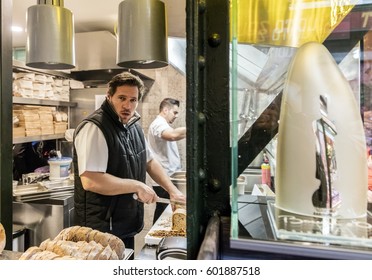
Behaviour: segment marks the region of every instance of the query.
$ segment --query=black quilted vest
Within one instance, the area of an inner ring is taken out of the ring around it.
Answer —
[[[74,168],[75,188],[74,198],[75,204],[75,224],[77,225],[90,227],[105,232],[110,232],[121,238],[131,237],[142,230],[143,226],[144,211],[143,204],[133,199],[132,194],[127,194],[112,196],[102,195],[84,190],[79,176],[77,152],[74,149],[73,164]],[[146,151],[144,134],[137,120],[126,127],[120,122],[116,113],[108,102],[104,101],[101,107],[85,119],[75,130],[75,136],[87,122],[92,122],[98,126],[103,133],[107,143],[109,152],[107,169],[106,173],[122,178],[127,178],[145,182],[146,176]]]

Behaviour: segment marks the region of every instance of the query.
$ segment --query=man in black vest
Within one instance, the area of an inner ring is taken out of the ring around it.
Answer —
[[[74,197],[75,201],[75,224],[85,226],[104,232],[109,232],[119,237],[123,240],[126,247],[134,249],[134,236],[143,229],[144,207],[143,203],[153,203],[157,202],[157,196],[153,189],[145,184],[146,172],[161,186],[167,191],[172,199],[185,201],[185,197],[170,180],[158,161],[154,159],[147,146],[143,131],[138,121],[140,117],[136,110],[142,94],[143,82],[136,76],[128,72],[116,75],[109,83],[106,100],[102,103],[101,107],[81,122],[75,130],[74,139],[74,161],[75,191]],[[137,194],[138,200],[133,199],[133,194]]]

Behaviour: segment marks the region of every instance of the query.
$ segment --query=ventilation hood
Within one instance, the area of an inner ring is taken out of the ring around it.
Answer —
[[[116,57],[117,39],[110,31],[96,31],[94,32],[84,32],[75,34],[76,67],[71,72],[73,78],[82,82],[83,82],[86,87],[99,87],[107,84],[113,76],[125,71],[129,71],[139,76],[144,82],[147,89],[151,88],[154,80],[134,70],[120,67],[116,63]]]
[[[76,62],[76,68],[72,71],[85,71],[101,69],[113,69],[117,68],[124,69],[116,65],[116,51],[117,41],[115,36],[111,32],[107,31],[99,31],[95,32],[90,32],[76,33],[75,36]]]

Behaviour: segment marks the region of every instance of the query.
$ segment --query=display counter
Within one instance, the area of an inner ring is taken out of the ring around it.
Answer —
[[[41,242],[49,238],[54,238],[62,229],[73,225],[74,211],[74,202],[73,198],[74,186],[74,181],[69,179],[58,181],[45,181],[23,185],[19,185],[13,188],[13,224],[27,229],[27,233],[26,247],[33,246],[39,246]]]
[[[156,255],[156,251],[158,246],[156,245],[151,245],[145,244],[139,253],[135,258],[135,260],[155,260],[157,259]]]
[[[13,201],[13,223],[25,227],[28,231],[29,240],[25,240],[29,246],[39,246],[41,242],[49,238],[54,238],[62,229],[73,225],[74,209],[73,195],[70,194],[56,198],[43,199],[27,202],[21,202]]]
[[[285,259],[289,258],[302,259],[372,259],[372,249],[370,245],[372,233],[369,227],[364,231],[366,234],[365,239],[354,239],[350,243],[350,239],[342,235],[342,230],[338,230],[340,235],[338,241],[325,238],[328,233],[316,233],[313,229],[312,231],[319,237],[317,242],[304,239],[301,242],[301,237],[278,238],[275,232],[275,226],[270,216],[269,208],[275,201],[274,197],[247,195],[243,195],[238,197],[239,234],[238,238],[230,238],[229,246],[222,250],[222,258],[226,259],[240,257],[240,258]],[[366,224],[370,225],[372,218],[369,212],[366,218]],[[222,222],[224,228],[229,228],[229,221],[226,220]],[[294,236],[297,230],[292,228],[291,231]]]

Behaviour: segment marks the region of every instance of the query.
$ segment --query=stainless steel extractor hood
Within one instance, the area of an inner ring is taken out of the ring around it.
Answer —
[[[116,57],[117,39],[111,32],[107,31],[97,31],[93,32],[84,32],[75,34],[76,62],[76,68],[72,71],[84,71],[102,69],[113,69],[117,68],[122,69],[124,68],[117,66],[116,61]]]
[[[117,33],[118,37],[117,58],[117,63],[119,66],[137,69],[148,69],[164,67],[168,65],[167,48],[167,28],[165,4],[159,0],[124,0],[119,5],[118,24]]]
[[[27,13],[27,33],[26,56],[26,65],[34,68],[49,69],[69,69],[74,68],[75,64],[74,33],[74,24],[73,15],[71,11],[63,7],[64,0],[38,0],[38,5],[34,5],[28,8]]]
[[[96,31],[94,32],[84,32],[75,34],[76,60],[76,67],[71,72],[71,74],[75,79],[83,82],[85,86],[91,87],[95,87],[106,84],[114,74],[129,70],[116,65],[116,49],[117,41],[115,36],[110,31]]]
[[[89,87],[105,87],[106,85],[113,76],[124,71],[129,71],[138,75],[144,82],[147,89],[150,89],[154,81],[154,80],[136,71],[127,68],[119,67],[116,63],[116,57],[117,39],[110,31],[96,31],[94,32],[84,32],[75,34],[76,62],[76,67],[71,72],[71,76],[75,79],[83,82],[84,86]]]

